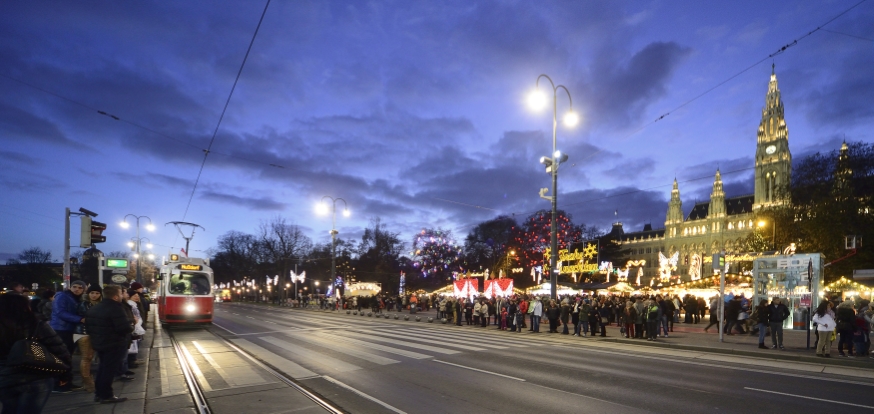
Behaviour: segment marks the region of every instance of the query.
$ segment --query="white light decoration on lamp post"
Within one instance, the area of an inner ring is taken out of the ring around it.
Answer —
[[[558,280],[557,261],[558,256],[557,239],[557,182],[559,165],[567,160],[568,156],[557,150],[556,145],[557,117],[557,102],[558,90],[561,89],[565,91],[569,101],[569,110],[563,117],[563,121],[567,127],[576,126],[579,122],[579,116],[573,111],[572,98],[566,87],[562,85],[556,86],[549,76],[542,74],[537,79],[534,91],[528,96],[528,104],[530,108],[536,111],[542,110],[548,103],[548,97],[538,86],[542,77],[548,80],[552,88],[553,94],[553,132],[552,137],[553,149],[551,158],[543,156],[539,161],[546,166],[546,172],[552,175],[552,196],[548,197],[544,195],[549,189],[541,189],[540,196],[551,201],[552,209],[551,221],[550,266],[551,298],[557,299],[557,284]]]

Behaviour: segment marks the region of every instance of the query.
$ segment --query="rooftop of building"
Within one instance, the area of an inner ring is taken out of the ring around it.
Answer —
[[[748,195],[738,196],[725,199],[726,205],[726,215],[730,216],[749,213],[753,211],[754,197],[753,193]],[[685,221],[699,220],[708,218],[710,201],[696,203],[695,205],[688,215]]]

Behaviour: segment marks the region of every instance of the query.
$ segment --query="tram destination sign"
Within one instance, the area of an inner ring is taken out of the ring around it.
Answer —
[[[198,271],[202,270],[202,265],[184,264],[180,264],[179,267],[181,270]]]

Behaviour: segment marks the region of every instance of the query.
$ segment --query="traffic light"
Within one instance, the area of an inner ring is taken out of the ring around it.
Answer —
[[[713,270],[717,270],[722,271],[725,267],[725,254],[723,253],[715,253],[712,257],[712,262]]]
[[[106,228],[106,224],[95,221],[94,222],[91,216],[85,215],[80,217],[81,221],[80,236],[80,247],[87,248],[96,243],[102,243],[106,241],[106,237],[101,235]]]

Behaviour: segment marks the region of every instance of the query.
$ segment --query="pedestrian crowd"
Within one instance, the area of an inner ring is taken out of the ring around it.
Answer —
[[[116,285],[90,286],[80,280],[75,280],[68,289],[56,293],[47,289],[40,297],[30,300],[24,295],[21,283],[13,283],[5,294],[0,295],[0,401],[3,407],[2,413],[40,413],[52,393],[94,392],[94,401],[105,404],[123,402],[127,398],[115,396],[112,385],[114,381],[133,381],[136,374],[133,370],[145,362],[138,357],[139,344],[145,334],[144,323],[147,319],[150,306],[141,283],[132,283],[129,290]],[[27,341],[33,342],[58,360],[61,368],[54,370],[40,369],[37,352],[29,354],[19,352]],[[78,368],[72,366],[72,356],[77,350],[81,356]],[[73,380],[76,372],[82,380],[78,384]]]

